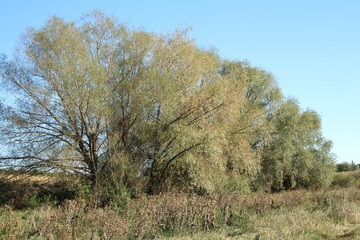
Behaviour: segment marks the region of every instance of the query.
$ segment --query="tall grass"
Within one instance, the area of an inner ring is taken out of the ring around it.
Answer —
[[[346,188],[312,191],[302,190],[269,194],[260,193],[247,195],[236,194],[199,196],[182,193],[170,193],[154,196],[146,196],[129,202],[126,209],[120,211],[110,205],[103,208],[95,208],[91,202],[79,199],[65,201],[57,207],[45,205],[31,209],[23,210],[16,210],[7,204],[0,208],[0,239],[157,239],[293,239],[360,239],[360,191],[357,186]]]

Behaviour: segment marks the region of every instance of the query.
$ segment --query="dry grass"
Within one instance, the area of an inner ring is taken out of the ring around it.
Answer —
[[[24,211],[13,210],[10,206],[0,207],[0,238],[5,239],[175,239],[267,239],[360,239],[360,189],[355,187],[323,191],[309,191],[303,190],[270,194],[257,194],[249,195],[229,194],[225,196],[192,196],[182,193],[171,193],[155,196],[149,196],[134,200],[129,204],[128,209],[120,213],[111,207],[99,208],[93,208],[91,203],[80,200],[67,201],[57,208],[44,206]]]
[[[54,178],[50,176],[40,175],[32,175],[24,173],[20,174],[14,174],[4,173],[0,172],[0,182],[10,183],[13,182],[24,183],[37,184],[41,184],[52,183],[54,180]]]
[[[360,239],[360,193],[359,188],[344,189],[324,192],[303,192],[308,200],[299,205],[291,200],[287,201],[291,205],[284,205],[278,209],[267,208],[267,209],[258,214],[252,214],[246,219],[247,223],[245,228],[233,226],[220,228],[215,231],[205,232],[199,232],[189,235],[175,236],[170,238],[164,237],[158,239],[178,240],[183,239],[199,239],[237,239],[252,240],[256,239],[267,240],[292,239],[310,240],[317,239],[325,239],[329,240],[344,239],[352,240]],[[276,199],[283,201],[292,193],[276,194]],[[300,198],[304,201],[303,194]],[[300,192],[293,192],[297,195]]]
[[[126,209],[119,210],[110,206],[103,208],[93,208],[96,204],[80,199],[64,201],[59,207],[44,205],[32,209],[16,210],[16,206],[22,206],[22,198],[32,193],[35,188],[31,186],[55,183],[52,176],[34,176],[27,174],[17,175],[0,173],[0,182],[18,185],[17,195],[10,204],[0,207],[0,239],[173,239],[259,239],[263,240],[282,239],[360,239],[360,186],[339,187],[326,190],[302,190],[282,192],[273,194],[257,193],[248,195],[232,193],[224,195],[210,195],[200,196],[181,193],[168,193],[155,196],[144,196],[140,198],[131,200]],[[360,171],[342,173],[342,176],[351,176],[360,180]]]
[[[115,211],[107,208],[90,210],[83,201],[68,201],[58,208],[52,208],[48,206],[41,207],[35,210],[21,211],[14,211],[8,206],[3,207],[0,211],[1,214],[0,229],[2,239],[78,239],[120,239],[119,236],[125,236],[127,231],[126,226],[125,219],[120,217]]]
[[[164,237],[158,239],[171,239],[175,240],[184,239],[263,239],[269,240],[286,239],[330,239],[360,239],[360,188],[353,187],[345,189],[340,189],[324,191],[307,191],[303,190],[299,191],[286,192],[275,194],[258,194],[247,198],[247,200],[238,202],[247,206],[239,217],[239,222],[228,227],[224,227],[207,232],[201,232],[168,238]]]
[[[335,174],[340,174],[350,176],[352,176],[357,179],[360,180],[360,170],[354,170],[356,171],[352,171],[344,172],[337,173]]]

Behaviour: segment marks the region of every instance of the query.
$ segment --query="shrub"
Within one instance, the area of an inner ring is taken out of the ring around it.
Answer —
[[[15,175],[0,181],[0,204],[6,204],[10,205],[15,209],[34,208],[38,206],[46,204],[49,205],[58,205],[67,200],[74,199],[78,197],[84,197],[82,189],[83,184],[81,180],[73,176],[69,176],[66,178],[58,178],[54,176],[50,178],[44,175],[34,176],[23,174],[21,175]]]
[[[356,178],[353,176],[352,175],[336,174],[333,179],[332,184],[332,186],[336,186],[345,187],[355,186],[358,182]]]
[[[344,162],[336,164],[337,170],[338,172],[342,172],[355,171],[357,168],[355,163],[353,162],[349,163],[347,162]]]
[[[230,179],[228,182],[225,186],[225,190],[230,192],[234,192],[247,194],[251,193],[251,189],[249,185],[248,179],[245,176],[241,175],[237,175],[235,176],[230,178]]]

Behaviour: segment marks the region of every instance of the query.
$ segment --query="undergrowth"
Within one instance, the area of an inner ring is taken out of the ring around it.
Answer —
[[[109,205],[102,208],[95,207],[94,203],[80,199],[67,200],[57,207],[50,206],[46,204],[35,208],[24,210],[16,210],[7,204],[0,208],[0,235],[2,239],[157,239],[292,239],[360,239],[360,192],[358,186],[340,189],[311,191],[305,190],[290,191],[273,194],[260,193],[244,195],[240,194],[210,195],[199,196],[182,193],[169,193],[153,196],[146,196],[130,201],[125,210],[120,211],[116,208]]]

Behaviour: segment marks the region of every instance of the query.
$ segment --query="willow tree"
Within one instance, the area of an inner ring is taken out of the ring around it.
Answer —
[[[157,191],[166,185],[178,182],[185,186],[194,183],[198,185],[204,185],[204,179],[211,175],[210,169],[216,170],[215,176],[222,176],[226,170],[226,160],[219,158],[229,124],[236,116],[235,111],[237,111],[243,99],[240,94],[243,88],[243,84],[224,77],[219,74],[219,68],[221,64],[220,58],[212,51],[199,49],[193,40],[188,37],[186,31],[176,31],[171,35],[156,36],[145,68],[138,77],[138,83],[131,99],[136,98],[132,103],[140,103],[142,111],[137,114],[137,120],[132,127],[131,134],[130,151],[142,155],[140,162],[149,157],[151,164],[149,171],[147,191],[151,193]],[[124,90],[120,87],[119,92]]]
[[[317,113],[309,110],[303,112],[294,100],[288,100],[281,105],[271,119],[275,127],[271,143],[266,146],[263,155],[261,178],[264,178],[268,185],[274,192],[283,189],[289,189],[297,187],[324,186],[330,184],[334,167],[334,157],[331,152],[331,142],[327,140],[322,136],[321,129],[321,122]]]
[[[62,19],[54,17],[47,21],[44,27],[37,30],[31,28],[23,38],[21,52],[15,60],[9,61],[3,59],[1,63],[1,76],[4,84],[12,93],[17,102],[7,107],[7,111],[2,117],[3,121],[2,132],[8,139],[11,150],[3,153],[2,160],[8,160],[7,165],[29,169],[41,169],[45,170],[58,169],[87,174],[95,185],[97,181],[97,173],[105,164],[108,159],[107,154],[110,150],[110,123],[112,94],[121,80],[118,76],[119,69],[115,68],[116,55],[121,47],[123,51],[130,51],[131,46],[125,44],[136,32],[132,32],[96,11],[84,18],[80,26],[72,22],[66,22]],[[135,66],[131,59],[123,59],[127,72],[122,75],[130,74]]]
[[[226,181],[229,174],[241,174],[254,175],[263,167],[265,175],[275,161],[263,162],[264,150],[271,157],[270,145],[282,152],[278,139],[282,139],[281,117],[276,117],[282,104],[281,94],[272,75],[247,64],[223,60],[214,51],[199,48],[193,39],[189,38],[186,30],[178,30],[166,35],[152,34],[139,30],[132,30],[95,10],[79,23],[67,22],[60,18],[54,17],[47,21],[43,28],[29,30],[23,37],[19,55],[13,61],[1,57],[0,72],[3,83],[17,101],[1,103],[1,130],[8,142],[9,150],[2,153],[1,160],[11,166],[28,169],[61,170],[79,173],[88,176],[95,187],[99,178],[99,173],[108,173],[121,165],[124,176],[129,175],[138,182],[144,181],[148,192],[153,193],[172,185],[203,187],[211,190],[219,182]],[[313,148],[313,157],[328,156],[318,149],[326,146],[320,144]],[[286,136],[287,140],[292,141],[291,135]],[[303,137],[297,134],[296,139]],[[280,167],[285,166],[284,160]]]
[[[237,169],[242,172],[252,175],[258,171],[260,167],[260,154],[263,147],[271,140],[273,130],[273,125],[268,118],[275,110],[282,101],[282,95],[273,76],[269,73],[260,69],[251,66],[246,62],[231,62],[227,61],[222,65],[221,74],[226,77],[243,85],[243,91],[237,97],[243,96],[241,103],[237,108],[236,120],[230,128],[228,139],[229,144],[227,149],[229,160],[229,167]]]
[[[188,38],[186,32],[177,31],[173,34],[163,36],[128,29],[114,20],[95,11],[78,24],[54,17],[47,21],[44,27],[36,30],[32,29],[23,37],[21,54],[14,60],[1,59],[1,75],[3,82],[16,99],[16,103],[8,105],[2,117],[2,131],[9,141],[10,151],[5,152],[1,159],[13,166],[29,169],[41,169],[45,170],[60,169],[88,175],[95,186],[98,174],[121,152],[131,157],[128,168],[137,168],[148,155],[153,159],[148,187],[150,192],[164,181],[171,166],[180,161],[193,150],[207,144],[209,150],[221,137],[221,119],[230,118],[229,106],[233,106],[239,101],[234,101],[234,84],[221,78],[218,72],[220,60],[214,52],[199,49],[192,40]]]

